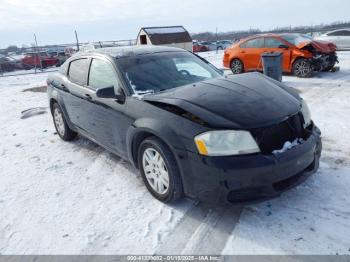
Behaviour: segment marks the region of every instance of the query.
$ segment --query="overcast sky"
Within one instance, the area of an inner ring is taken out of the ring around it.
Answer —
[[[301,1],[291,0],[222,0],[218,1],[212,0],[174,0],[0,0],[0,48],[4,48],[11,44],[16,44],[20,46],[24,44],[30,45],[33,41],[33,32],[37,35],[39,44],[70,43],[75,42],[74,29],[78,31],[80,41],[98,41],[136,38],[139,28],[145,26],[183,25],[191,32],[215,31],[216,27],[221,31],[255,28],[266,29],[271,29],[277,26],[286,26],[311,25],[341,21],[350,21],[350,0],[305,0]]]

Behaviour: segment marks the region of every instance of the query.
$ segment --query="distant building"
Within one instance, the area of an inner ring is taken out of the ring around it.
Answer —
[[[192,39],[190,35],[186,29],[182,26],[170,26],[168,27],[145,27],[141,28],[137,38],[137,45],[155,45],[175,47],[181,48],[192,52]]]

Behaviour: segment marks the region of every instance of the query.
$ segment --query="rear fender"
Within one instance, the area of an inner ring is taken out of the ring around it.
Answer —
[[[75,126],[71,121],[70,119],[64,103],[63,100],[61,93],[60,95],[61,90],[56,87],[55,86],[55,82],[51,80],[48,79],[47,84],[48,87],[47,94],[48,92],[50,110],[51,114],[53,114],[52,109],[54,102],[57,102],[62,110],[63,113],[68,126],[69,126],[70,129],[74,131],[78,131],[77,130]]]

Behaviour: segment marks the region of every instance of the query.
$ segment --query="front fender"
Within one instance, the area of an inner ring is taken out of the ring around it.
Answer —
[[[299,58],[311,59],[313,58],[313,54],[305,50],[301,51],[302,50],[296,50],[298,51],[294,51],[293,54],[291,62],[291,66],[293,65],[295,61]]]
[[[171,150],[174,154],[177,159],[179,157],[174,153],[179,150],[185,152],[186,148],[182,140],[172,127],[164,123],[165,122],[160,120],[149,118],[142,118],[135,121],[133,125],[129,127],[126,138],[127,152],[129,160],[137,167],[137,147],[140,142],[146,137],[151,136],[155,136],[161,139]]]

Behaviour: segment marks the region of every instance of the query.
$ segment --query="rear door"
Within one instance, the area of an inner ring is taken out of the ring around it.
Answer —
[[[338,31],[331,32],[327,34],[327,41],[331,42],[337,45],[338,48],[343,48],[342,38],[343,30],[336,30]]]
[[[78,58],[78,59],[71,61],[68,69],[67,80],[63,85],[70,92],[63,92],[62,96],[63,98],[66,109],[71,122],[78,127],[84,131],[88,133],[88,121],[86,112],[90,111],[90,105],[89,101],[90,99],[91,93],[87,86],[87,79],[90,62],[90,58]]]
[[[350,48],[350,30],[342,30],[341,33],[340,37],[339,35],[339,39],[338,41],[340,46],[338,47],[345,48]]]
[[[245,70],[249,71],[260,70],[261,70],[262,66],[261,59],[261,55],[264,51],[264,39],[263,37],[259,37],[247,41],[243,43],[240,45],[241,51],[241,55],[244,65]]]
[[[290,48],[286,49],[287,48],[281,48],[281,45],[285,46],[289,46],[281,40],[278,39],[273,37],[265,37],[265,42],[264,47],[265,45],[264,51],[269,52],[282,52],[283,54],[283,71],[289,71],[289,69],[291,61],[291,50]]]

